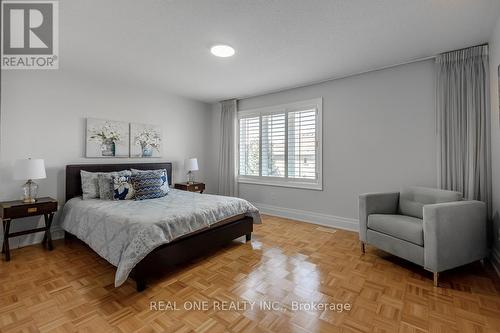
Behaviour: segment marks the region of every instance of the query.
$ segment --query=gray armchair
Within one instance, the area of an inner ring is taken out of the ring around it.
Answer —
[[[359,210],[361,251],[365,253],[365,244],[369,244],[400,257],[422,266],[434,274],[434,286],[438,285],[439,272],[480,260],[487,256],[487,220],[486,205],[479,201],[462,201],[462,193],[421,187],[412,187],[399,192],[362,194],[359,198]]]

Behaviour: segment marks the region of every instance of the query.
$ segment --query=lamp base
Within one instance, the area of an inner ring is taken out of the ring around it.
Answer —
[[[191,171],[190,170],[187,174],[187,184],[193,184],[195,183],[194,178],[194,173]]]
[[[35,203],[38,192],[38,184],[37,184],[30,179],[23,186],[23,194],[22,199],[24,203]]]

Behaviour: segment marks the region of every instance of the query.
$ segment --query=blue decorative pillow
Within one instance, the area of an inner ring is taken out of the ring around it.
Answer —
[[[121,176],[112,176],[113,196],[113,200],[129,200],[134,198],[135,193],[134,188],[131,181],[131,176],[127,175],[123,175]]]
[[[101,200],[114,200],[114,177],[125,176],[130,176],[132,171],[126,170],[122,170],[124,171],[105,173],[100,173],[98,176],[99,192],[99,196]]]
[[[142,172],[131,175],[131,180],[135,193],[135,200],[141,200],[157,198],[164,196],[168,194],[162,189],[164,182],[161,176],[156,172]]]
[[[167,170],[165,169],[149,170],[145,170],[131,169],[132,175],[136,175],[140,174],[151,173],[160,178],[162,182],[161,188],[165,195],[169,192],[169,186]]]

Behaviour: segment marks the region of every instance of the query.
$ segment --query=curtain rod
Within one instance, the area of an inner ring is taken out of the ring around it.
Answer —
[[[490,45],[487,43],[481,43],[483,44],[478,44],[473,46],[462,48],[450,51],[448,51],[440,54],[445,54],[454,52],[461,51],[469,49],[479,47],[486,46]]]
[[[285,88],[282,88],[252,95],[246,95],[235,98],[238,100],[251,98],[265,95],[277,93],[285,91],[319,84],[331,81],[334,81],[346,78],[353,77],[373,72],[379,71],[413,63],[425,61],[437,58],[436,54],[435,56],[430,56],[412,59],[404,62],[398,63],[391,65],[384,66],[357,72],[352,73],[341,76],[329,78],[325,79],[302,84]]]

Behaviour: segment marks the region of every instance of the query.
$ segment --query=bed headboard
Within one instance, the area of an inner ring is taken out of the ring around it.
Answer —
[[[66,202],[72,198],[82,195],[81,180],[80,171],[82,170],[92,172],[108,172],[119,171],[129,169],[149,170],[162,169],[166,169],[170,186],[172,183],[172,163],[168,162],[159,162],[157,163],[135,163],[113,164],[90,164],[68,165],[66,167]]]

